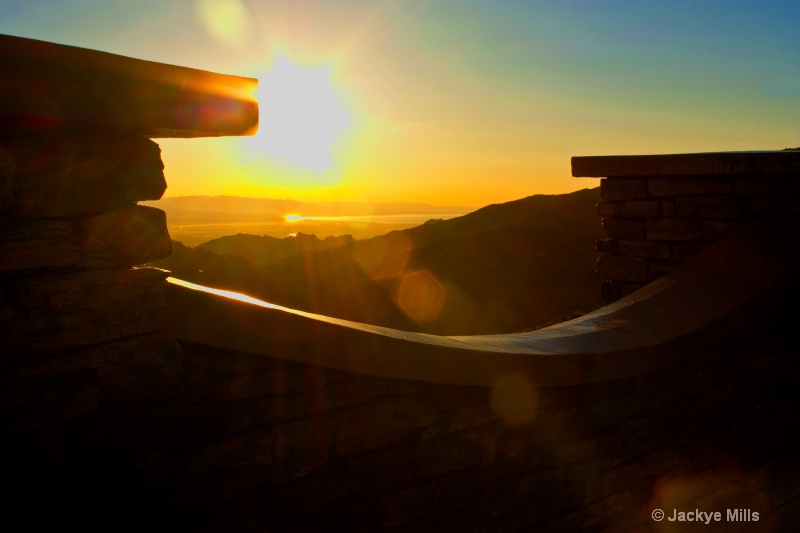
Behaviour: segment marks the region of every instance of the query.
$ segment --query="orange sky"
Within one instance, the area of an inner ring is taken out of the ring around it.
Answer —
[[[0,7],[0,32],[98,49],[134,57],[259,78],[262,127],[257,137],[178,140],[160,139],[169,188],[166,196],[198,194],[258,196],[304,200],[405,201],[476,207],[539,193],[561,193],[596,185],[597,181],[570,177],[571,155],[658,153],[770,149],[800,146],[800,6],[778,1],[648,3],[620,1],[545,0],[534,2],[466,0],[288,1],[209,0],[114,3],[86,0],[53,4],[7,0]]]

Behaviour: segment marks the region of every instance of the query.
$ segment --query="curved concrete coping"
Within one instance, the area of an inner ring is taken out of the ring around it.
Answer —
[[[792,243],[796,244],[797,222],[775,223],[763,222],[746,224],[663,277],[626,298],[577,319],[528,333],[448,337],[395,330],[289,309],[235,293],[203,287],[169,277],[168,301],[175,335],[182,340],[232,350],[258,354],[374,376],[463,385],[490,386],[510,375],[521,375],[537,386],[555,386],[612,380],[641,374],[688,357],[728,334],[764,305],[764,296],[778,290],[797,267]]]

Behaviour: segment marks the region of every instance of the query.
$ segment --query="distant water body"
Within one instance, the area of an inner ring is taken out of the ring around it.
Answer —
[[[223,236],[244,233],[256,235],[266,235],[278,238],[283,238],[299,233],[314,234],[321,238],[349,234],[358,240],[384,234],[391,231],[405,229],[420,225],[431,219],[450,219],[463,215],[456,213],[439,214],[431,213],[417,214],[355,215],[301,217],[293,221],[243,221],[220,223],[210,223],[170,224],[168,219],[168,228],[172,239],[192,247]]]

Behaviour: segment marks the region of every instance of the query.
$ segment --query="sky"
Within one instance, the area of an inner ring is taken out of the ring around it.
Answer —
[[[258,78],[261,125],[257,136],[244,138],[160,139],[169,195],[232,195],[328,201],[419,202],[477,207],[538,194],[558,194],[598,185],[596,180],[571,178],[571,156],[783,149],[800,146],[800,1],[636,0],[3,0],[0,4],[0,33],[44,40],[218,72]]]

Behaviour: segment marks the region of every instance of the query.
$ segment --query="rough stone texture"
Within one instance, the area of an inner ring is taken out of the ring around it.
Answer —
[[[159,402],[176,398],[182,391],[182,368],[180,354],[180,347],[174,338],[163,334],[154,334],[130,338],[96,346],[84,351],[84,356],[89,360],[99,360],[97,371],[98,382],[104,394],[100,401],[101,407],[124,406],[128,408],[138,405]]]
[[[683,243],[680,242],[671,244],[670,259],[676,262],[681,262],[697,254],[707,247],[707,243]]]
[[[647,262],[641,258],[635,257],[627,257],[605,254],[600,256],[597,262],[597,272],[601,280],[628,281],[647,281]]]
[[[707,241],[715,241],[729,231],[733,226],[733,224],[729,222],[711,221],[704,221],[702,230],[703,232],[703,238]]]
[[[616,178],[612,179],[609,178],[601,180],[601,197],[606,200],[626,200],[642,198],[647,196],[645,180],[636,178]]]
[[[620,240],[618,243],[618,254],[625,256],[643,257],[659,259],[666,259],[670,258],[670,251],[668,247],[664,242],[656,241],[632,241]]]
[[[273,530],[485,530],[488,524],[499,530],[555,530],[636,531],[652,527],[649,511],[654,508],[747,507],[758,512],[773,530],[795,530],[799,516],[789,510],[800,496],[793,452],[800,443],[790,430],[800,419],[793,379],[799,369],[790,315],[747,317],[748,327],[659,371],[610,382],[539,389],[536,416],[525,424],[510,426],[491,408],[491,389],[383,379],[184,343],[184,362],[194,368],[195,378],[222,388],[246,375],[270,375],[274,389],[264,388],[258,397],[222,401],[189,386],[182,397],[124,416],[103,409],[102,384],[95,386],[93,401],[66,404],[58,411],[55,402],[30,404],[31,396],[20,395],[16,405],[31,405],[30,428],[68,428],[46,440],[12,439],[8,447],[19,457],[46,457],[61,468],[21,473],[22,461],[5,467],[6,480],[17,482],[14,497],[23,500],[36,489],[41,501],[58,502],[67,510],[87,498],[142,530],[157,523],[178,530],[246,531]],[[618,286],[623,296],[643,284],[631,281]],[[69,482],[73,491],[42,492],[42,487],[64,487]],[[71,524],[75,515],[58,513],[59,524]],[[24,429],[24,418],[15,418],[13,428]],[[68,473],[80,464],[78,480]]]
[[[783,177],[765,176],[746,176],[736,177],[734,181],[734,189],[736,196],[749,198],[756,197],[771,197],[791,195],[800,195],[800,175]]]
[[[773,200],[774,212],[779,215],[790,215],[795,216],[800,214],[800,196],[795,196],[793,197],[778,197]]]
[[[652,281],[661,277],[667,274],[675,265],[666,262],[650,261],[647,265],[647,280]]]
[[[624,202],[620,215],[623,218],[629,218],[646,219],[658,217],[660,212],[659,209],[659,202],[654,200],[633,200]]]
[[[713,177],[692,176],[688,177],[652,177],[647,180],[647,189],[650,195],[657,197],[669,197],[685,195],[716,194],[728,194],[733,193],[731,179],[723,177]]]
[[[693,154],[648,157],[574,158],[573,163],[581,173],[588,168],[627,168],[625,176],[609,177],[601,181],[601,190],[606,201],[598,204],[597,213],[602,217],[602,224],[609,238],[598,242],[595,250],[622,257],[637,257],[646,259],[647,279],[655,279],[721,237],[738,223],[752,218],[796,216],[800,213],[800,175],[787,171],[783,164],[795,165],[798,160],[795,154],[769,153],[751,155],[741,154],[702,154],[698,160]],[[631,271],[609,264],[599,271],[601,280],[601,295],[605,301],[613,301],[625,295],[640,282],[628,280]],[[731,166],[731,174],[691,175],[682,162],[691,165],[699,161],[708,168]],[[775,175],[746,173],[742,169],[759,166],[776,171]],[[680,174],[673,175],[651,166],[658,163],[682,170]],[[640,167],[651,169],[649,174],[636,176],[628,172]],[[721,162],[714,162],[718,155]]]
[[[768,213],[770,209],[770,201],[761,199],[749,199],[742,202],[742,210],[743,214],[748,215],[755,215]]]
[[[137,200],[157,200],[162,196],[166,188],[159,146],[148,139],[134,137],[108,138],[74,136],[0,139],[0,215],[31,218],[58,217],[85,214],[96,214],[131,205]]]
[[[604,302],[614,302],[620,298],[620,282],[616,281],[608,280],[601,280],[601,297]]]
[[[618,202],[611,202],[607,201],[605,202],[601,202],[597,204],[596,212],[598,216],[607,217],[611,217],[620,216],[621,210],[621,204]]]
[[[165,271],[148,268],[134,268],[34,275],[17,279],[4,291],[15,309],[15,330],[22,332],[18,343],[19,355],[55,352],[79,346],[89,346],[117,339],[156,332],[164,328],[165,315]]]
[[[648,283],[644,282],[619,282],[619,298],[623,298],[631,294],[644,287]]]
[[[617,239],[605,239],[596,241],[595,250],[601,252],[613,254],[618,253],[618,249],[617,245],[618,241]]]
[[[703,239],[702,222],[694,219],[660,218],[646,221],[647,235],[647,240],[674,241]]]
[[[607,217],[602,219],[602,225],[608,237],[614,239],[637,240],[643,240],[645,237],[645,225],[643,221],[614,218]]]
[[[163,211],[146,206],[132,206],[101,214],[67,219],[39,219],[7,220],[0,223],[0,275],[68,268],[88,269],[93,268],[110,268],[142,264],[167,257],[171,252],[171,244]]]
[[[679,217],[709,219],[728,219],[738,217],[741,213],[741,209],[736,200],[731,196],[718,196],[681,196],[676,199],[676,215]]]
[[[676,206],[674,200],[661,200],[661,210],[662,216],[667,217],[674,217],[676,214]]]

